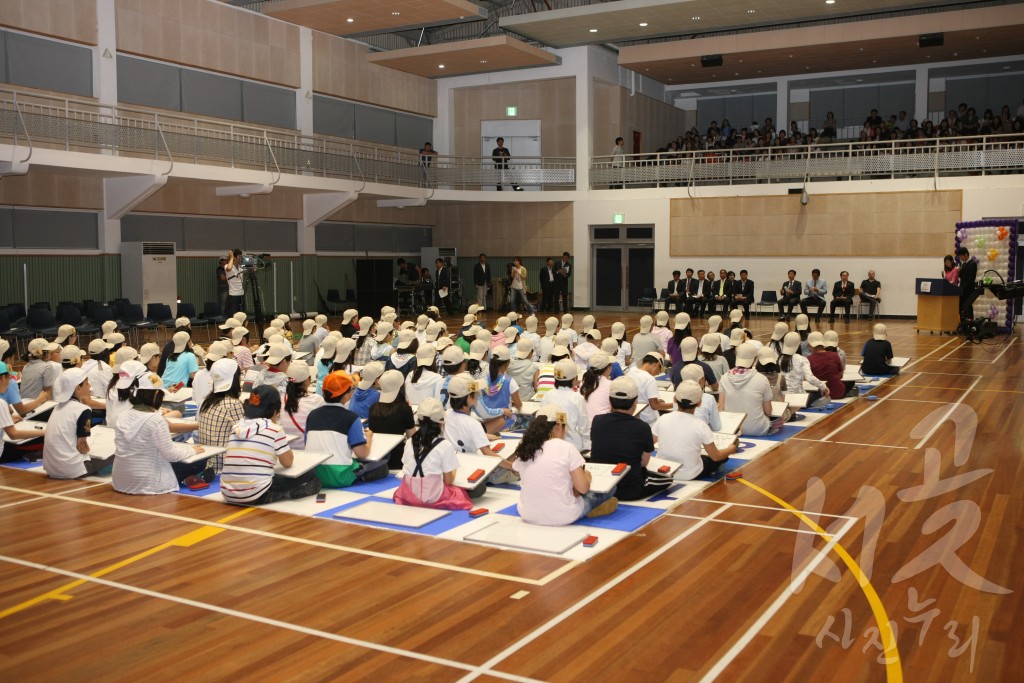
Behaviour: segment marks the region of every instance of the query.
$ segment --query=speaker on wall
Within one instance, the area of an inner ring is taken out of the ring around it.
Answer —
[[[723,66],[723,58],[721,54],[713,54],[711,55],[705,55],[701,57],[701,64],[703,68]]]
[[[944,42],[944,33],[939,32],[937,33],[921,34],[919,37],[919,47],[924,48],[943,46]]]

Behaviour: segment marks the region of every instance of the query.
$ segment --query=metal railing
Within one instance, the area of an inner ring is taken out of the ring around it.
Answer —
[[[1024,172],[1024,134],[974,136],[968,139],[946,138],[907,141],[855,142],[768,148],[731,149],[593,157],[590,176],[591,189],[615,187],[656,187],[764,183],[790,183],[807,181],[884,179],[962,175],[1016,174]]]
[[[93,102],[0,88],[0,139],[31,139],[37,147],[82,151],[101,151],[121,156],[167,158],[174,162],[186,162],[265,170],[279,178],[282,172],[388,184],[466,189],[491,189],[498,184],[532,187],[575,187],[575,158],[511,159],[507,169],[496,168],[490,157],[431,156],[429,165],[416,152],[316,135],[312,136],[163,112],[99,105]]]

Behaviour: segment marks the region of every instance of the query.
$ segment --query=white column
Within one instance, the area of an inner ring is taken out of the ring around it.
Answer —
[[[928,67],[925,65],[920,65],[915,68],[915,90],[914,111],[913,118],[917,119],[920,125],[926,120],[928,115],[929,88]]]
[[[117,106],[116,33],[116,0],[96,0],[97,30],[97,45],[93,50],[93,94],[99,101],[100,105]]]
[[[313,38],[312,29],[305,27],[300,27],[300,86],[296,95],[296,126],[303,135],[312,135],[314,131],[313,126]]]
[[[575,71],[576,121],[576,189],[585,191],[589,189],[589,165],[592,154],[593,144],[593,137],[591,133],[593,126],[593,90],[592,67],[590,62],[592,47],[580,52],[582,57]]]
[[[789,81],[783,77],[777,80],[777,100],[775,122],[775,126],[776,130],[788,130],[789,122],[788,123],[789,100]]]

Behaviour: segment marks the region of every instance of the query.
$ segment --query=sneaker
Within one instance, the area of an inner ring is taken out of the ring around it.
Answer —
[[[587,513],[586,518],[592,518],[609,515],[616,511],[618,506],[618,500],[616,497],[612,497],[607,500]]]

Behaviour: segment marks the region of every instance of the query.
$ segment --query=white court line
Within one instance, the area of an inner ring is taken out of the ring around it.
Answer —
[[[752,527],[780,531],[795,533],[799,533],[816,535],[816,531],[809,529],[794,529],[776,526],[736,521],[730,520],[714,519],[713,522]],[[669,513],[665,516],[697,520],[706,519],[703,517],[691,515]]]
[[[256,529],[149,510],[144,510],[106,502],[67,497],[61,494],[46,493],[0,485],[0,489],[19,492],[46,498],[55,498],[63,501],[108,508],[205,526],[209,526],[237,532],[361,555],[472,575],[538,586],[544,585],[551,580],[546,576],[539,579],[531,579],[414,558],[410,558],[371,550],[312,540]],[[567,562],[567,566],[563,566],[551,573],[557,577],[576,566],[577,562]]]
[[[918,399],[911,399],[896,398],[892,399],[889,399],[898,402],[928,403],[941,404],[949,403],[946,401],[924,400]]]
[[[0,561],[35,569],[138,594],[258,623],[344,644],[466,671],[475,671],[480,668],[466,663],[355,638],[340,635],[283,621],[223,607],[178,596],[142,588],[106,579],[16,558],[0,555]],[[486,670],[487,675],[509,680],[531,683],[536,679],[495,671]]]
[[[982,379],[979,377],[973,381],[971,385],[964,392],[955,402],[951,404],[949,409],[946,413],[928,432],[918,443],[914,448],[916,450],[921,448],[947,420],[959,404],[961,404],[966,397]]]
[[[951,355],[968,344],[967,340],[960,343],[960,345],[956,347],[947,353],[941,358],[937,360],[945,360]],[[939,348],[942,349],[941,345]],[[954,341],[953,339],[949,341]]]
[[[801,441],[815,443],[831,443],[836,444],[857,446],[862,447],[879,448],[906,449],[906,446],[899,446],[876,444],[872,444],[838,441],[826,441],[814,439],[806,439],[798,437],[791,437],[790,440]]]
[[[1010,342],[1006,346],[993,360],[992,358],[991,364],[995,364],[1017,339],[1016,335],[1015,337],[1011,338]]]
[[[791,513],[787,508],[755,504],[748,504],[729,501],[729,502],[698,498],[689,498],[688,501],[717,504],[720,505],[753,508]],[[855,520],[859,518],[853,516],[828,514],[826,513],[801,510],[799,512],[808,516],[830,517],[840,519]]]
[[[11,507],[27,503],[38,502],[43,499],[37,497],[27,499],[4,504],[0,504],[0,508],[4,508]],[[86,486],[76,488],[65,491],[59,491],[58,494],[65,494],[72,493],[100,486],[105,485],[105,482],[101,483],[96,483]]]
[[[584,608],[614,588],[665,553],[686,538],[710,522],[730,506],[726,504],[684,531],[592,592],[534,630],[513,643],[459,680],[458,683],[468,683],[483,674],[495,674],[494,667]]]
[[[801,584],[827,556],[832,549],[849,530],[855,524],[855,520],[849,520],[837,534],[833,535],[826,545],[818,552],[818,556],[807,565],[790,583],[773,602],[700,680],[700,683],[711,683],[721,674],[774,616],[795,592],[794,587]]]
[[[886,396],[879,399],[862,412],[846,421],[846,422],[828,434],[820,439],[820,441],[829,441],[833,436],[847,428],[851,424],[881,405],[886,399],[908,386],[915,379],[920,375],[915,375],[906,383],[898,387]]]

